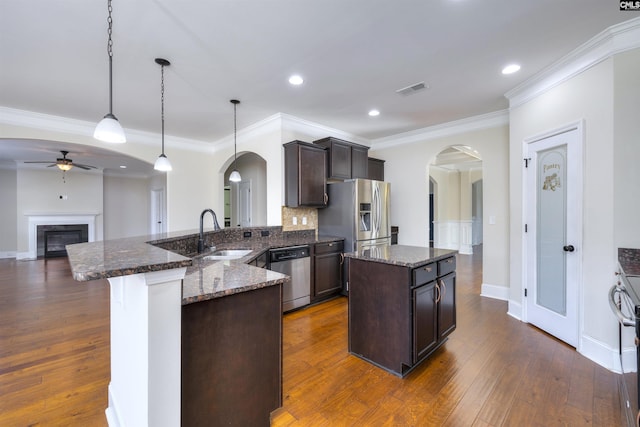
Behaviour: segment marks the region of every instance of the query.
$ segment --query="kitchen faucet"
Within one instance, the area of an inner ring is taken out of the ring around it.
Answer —
[[[214,225],[214,230],[219,230],[221,229],[218,223],[216,213],[211,209],[204,209],[200,215],[199,232],[198,249],[198,253],[202,253],[204,249],[203,223],[204,216],[208,211],[212,214]]]

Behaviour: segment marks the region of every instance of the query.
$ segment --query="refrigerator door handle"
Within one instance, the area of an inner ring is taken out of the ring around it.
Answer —
[[[379,235],[379,212],[380,214],[379,206],[380,202],[379,198],[378,187],[375,183],[372,183],[373,189],[373,205],[372,209],[373,233],[372,237],[376,239]]]

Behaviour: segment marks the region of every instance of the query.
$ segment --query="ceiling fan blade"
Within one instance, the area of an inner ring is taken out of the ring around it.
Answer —
[[[98,167],[90,165],[85,164],[73,163],[73,165],[79,167],[89,169],[98,169]]]
[[[47,163],[51,163],[51,161],[24,161],[24,163],[30,163],[35,164],[39,163],[42,164]]]

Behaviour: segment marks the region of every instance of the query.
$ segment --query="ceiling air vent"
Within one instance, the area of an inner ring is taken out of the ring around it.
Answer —
[[[424,83],[426,82],[419,82],[398,90],[396,90],[396,93],[400,94],[405,96],[410,95],[422,90],[427,89],[430,87]]]

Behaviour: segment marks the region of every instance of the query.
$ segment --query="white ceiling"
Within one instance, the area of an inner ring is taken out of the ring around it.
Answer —
[[[508,108],[504,94],[612,25],[638,16],[633,13],[619,11],[618,2],[611,0],[275,0],[113,0],[114,113],[125,128],[160,133],[160,69],[153,58],[166,57],[173,64],[165,69],[165,130],[166,134],[213,143],[233,132],[233,108],[228,100],[238,98],[238,129],[282,112],[370,140]],[[107,0],[23,1],[0,1],[0,106],[95,122],[108,112]],[[430,88],[405,97],[395,91],[423,80]],[[499,71],[510,62],[522,64],[521,72],[505,77]],[[297,88],[286,82],[292,72],[302,75],[306,82]],[[53,159],[64,146],[59,144],[50,147]],[[370,108],[380,109],[380,117],[368,117]],[[91,164],[91,159],[72,157],[76,161]],[[1,144],[0,150],[8,150],[9,144]],[[11,156],[0,151],[0,159]]]

